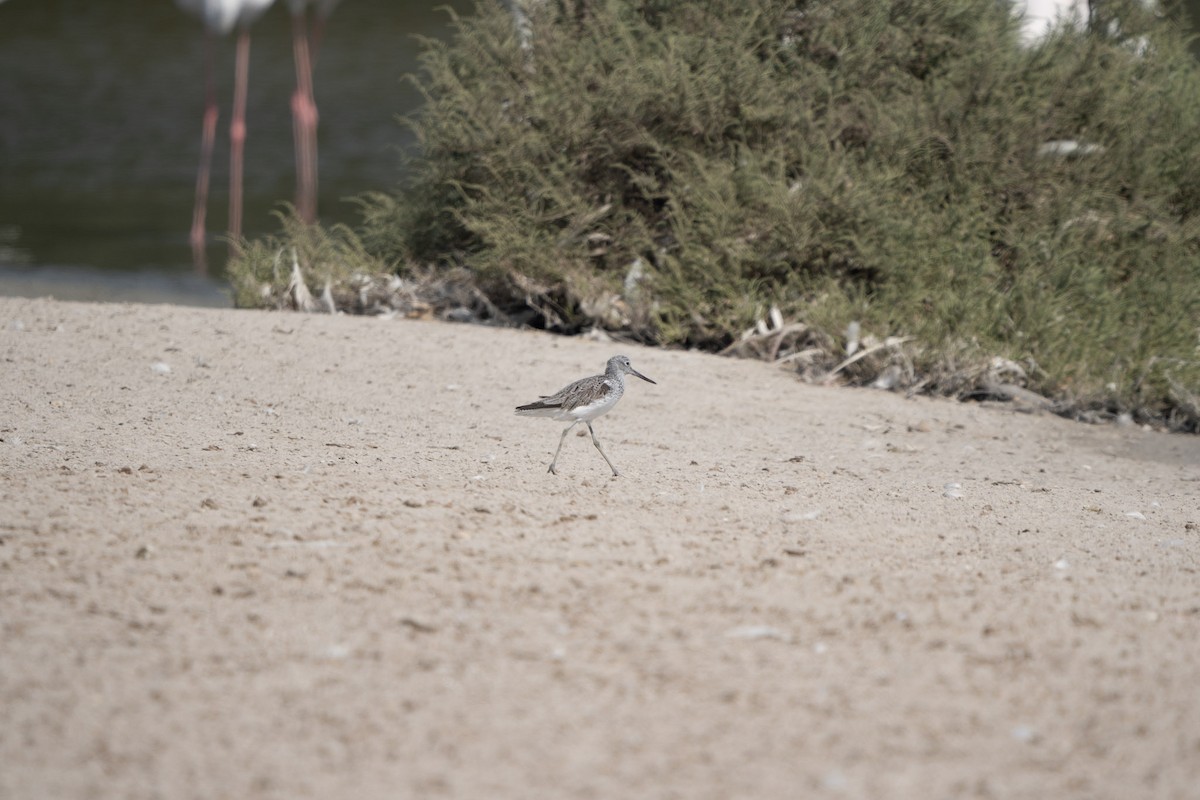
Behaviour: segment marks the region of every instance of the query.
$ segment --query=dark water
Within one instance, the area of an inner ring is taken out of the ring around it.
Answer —
[[[219,238],[227,227],[228,135],[233,78],[233,37],[217,43],[217,90],[221,106],[208,211],[210,279],[195,276],[188,242],[203,104],[203,37],[201,24],[168,0],[0,0],[0,294],[51,295],[67,299],[132,299],[227,305],[220,276],[226,248]],[[323,221],[355,221],[354,209],[344,198],[372,189],[389,190],[400,178],[399,150],[413,143],[395,117],[415,109],[420,97],[401,77],[417,70],[418,46],[412,35],[448,36],[447,5],[469,13],[471,2],[408,2],[404,0],[344,0],[329,21],[314,79],[320,114],[320,213]],[[294,177],[290,97],[294,84],[289,15],[280,1],[254,25],[251,54],[245,186],[245,232],[251,237],[277,229],[271,211],[294,196]]]

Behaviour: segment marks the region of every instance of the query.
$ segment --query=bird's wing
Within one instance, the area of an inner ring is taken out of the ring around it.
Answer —
[[[549,409],[560,409],[564,411],[570,411],[580,406],[593,402],[599,397],[603,397],[613,390],[613,385],[602,376],[594,376],[576,381],[552,395],[546,395],[540,396],[540,400],[517,408],[518,411],[531,411]],[[597,380],[602,381],[597,394]]]
[[[567,411],[572,410],[580,406],[591,404],[605,397],[615,389],[614,385],[606,379],[601,380],[597,386],[596,378],[587,378],[576,382],[565,388],[546,402],[556,401],[556,405]]]

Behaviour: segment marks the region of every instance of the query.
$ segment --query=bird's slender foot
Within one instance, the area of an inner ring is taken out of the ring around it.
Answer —
[[[593,443],[604,459],[612,471],[614,477],[619,477],[618,470],[606,454],[603,449],[593,430],[590,421],[587,425],[592,438]]]
[[[549,467],[549,473],[553,474],[557,474],[555,467],[556,467],[557,459],[561,453],[562,446],[568,433],[578,421],[572,423],[564,429],[560,437],[560,441],[558,447]]]

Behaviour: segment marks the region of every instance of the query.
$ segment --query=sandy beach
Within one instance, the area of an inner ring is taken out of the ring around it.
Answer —
[[[868,390],[807,386],[780,366],[538,333],[432,322],[0,297],[0,798],[1200,798],[1200,439]],[[515,416],[513,408],[601,369],[618,352],[658,385],[632,380],[623,401],[594,427],[622,476],[614,479],[584,430],[567,438],[555,476],[546,472],[563,424]]]

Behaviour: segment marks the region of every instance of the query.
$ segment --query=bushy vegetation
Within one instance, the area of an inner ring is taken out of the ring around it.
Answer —
[[[766,351],[820,375],[839,367],[851,322],[866,335],[906,338],[838,372],[865,383],[901,363],[899,386],[966,395],[1003,376],[1075,413],[1164,421],[1178,429],[1200,430],[1200,72],[1177,32],[1134,8],[1116,9],[1090,33],[1063,30],[1027,50],[1017,44],[1017,22],[994,0],[709,0],[564,0],[541,5],[533,15],[533,48],[523,49],[499,3],[484,2],[450,42],[424,41],[424,108],[412,124],[420,139],[405,186],[394,195],[365,197],[360,228],[316,233],[287,228],[280,237],[251,245],[233,269],[242,305],[264,304],[283,249],[300,244],[301,261],[317,281],[358,271],[467,270],[486,303],[486,313],[569,333],[595,325],[649,343],[728,350],[752,332],[778,339]],[[317,254],[337,252],[335,268]]]

